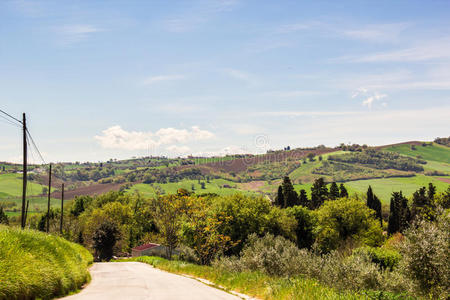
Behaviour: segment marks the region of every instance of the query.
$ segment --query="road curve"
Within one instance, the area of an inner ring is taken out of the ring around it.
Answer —
[[[113,263],[97,263],[92,266],[90,270],[92,281],[80,293],[63,298],[69,300],[98,300],[105,299],[112,300],[116,299],[121,300],[128,299],[132,300],[145,299],[161,299],[174,300],[178,299],[221,300],[235,300],[240,298],[218,289],[213,288],[194,279],[192,279],[159,270],[143,263],[135,262],[115,262]]]

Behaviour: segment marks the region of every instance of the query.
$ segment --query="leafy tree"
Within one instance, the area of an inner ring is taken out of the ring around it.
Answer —
[[[71,210],[71,214],[76,217],[78,216],[85,211],[85,210],[92,201],[93,199],[89,196],[78,196],[76,197],[75,197]]]
[[[375,247],[380,245],[383,240],[382,230],[379,223],[375,218],[375,213],[362,202],[356,199],[348,198],[342,198],[332,201],[326,201],[316,212],[317,217],[316,242],[321,250],[325,253],[337,249],[350,241]]]
[[[277,195],[275,199],[275,204],[280,207],[284,207],[284,198],[283,193],[282,186],[281,184],[278,188]]]
[[[436,191],[436,187],[430,182],[428,190],[424,187],[423,187],[418,190],[413,194],[412,199],[411,214],[413,219],[424,218],[424,219],[433,220],[435,217],[435,205],[434,200]]]
[[[311,188],[311,207],[312,209],[316,209],[320,207],[328,197],[328,190],[325,183],[323,178],[322,177],[315,180],[312,187]]]
[[[314,242],[314,230],[316,222],[314,217],[310,210],[304,207],[299,206],[295,206],[288,209],[288,213],[294,216],[297,222],[295,230],[297,247],[301,248],[311,248]]]
[[[106,221],[102,223],[95,229],[93,237],[93,247],[96,251],[96,255],[100,261],[108,261],[112,258],[113,254],[113,248],[119,238],[119,231],[116,224],[110,221]]]
[[[8,225],[9,223],[8,217],[4,211],[2,206],[0,206],[0,224],[3,224]]]
[[[410,211],[408,205],[408,201],[403,195],[401,191],[399,192],[393,192],[390,203],[390,210],[388,228],[388,234],[392,234],[396,232],[402,232],[409,226],[410,216]]]
[[[436,193],[436,186],[435,186],[430,182],[428,186],[428,197],[430,201],[433,201],[434,199],[434,197]]]
[[[338,186],[337,186],[336,182],[332,182],[331,186],[330,187],[329,195],[329,199],[334,200],[338,198],[339,198],[340,195]]]
[[[346,188],[345,187],[343,183],[341,183],[339,188],[340,190],[340,198],[344,198],[348,197],[348,193]]]
[[[308,201],[309,202],[306,191],[303,189],[300,190],[299,199],[299,205],[303,206],[304,207],[308,207],[309,205]]]
[[[369,208],[375,211],[377,219],[381,220],[380,221],[381,226],[382,224],[382,207],[381,202],[378,198],[373,192],[371,187],[369,184],[369,187],[367,191],[367,201],[366,203]]]

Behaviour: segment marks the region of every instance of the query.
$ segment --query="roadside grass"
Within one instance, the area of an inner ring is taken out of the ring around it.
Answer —
[[[176,193],[178,189],[182,188],[197,194],[211,193],[215,193],[219,195],[231,195],[237,193],[252,194],[256,194],[249,191],[240,190],[236,183],[234,182],[223,179],[211,179],[209,183],[204,180],[200,181],[205,183],[205,189],[201,189],[201,184],[198,183],[198,180],[188,180],[186,179],[181,181],[172,183],[167,183],[163,184],[153,183],[152,185],[143,183],[137,184],[132,186],[127,192],[132,192],[137,191],[144,196],[148,197],[152,197],[156,196],[157,187],[161,188],[166,194],[171,194]],[[232,188],[226,188],[222,186],[229,185]],[[194,190],[192,190],[192,186],[194,186]]]
[[[414,157],[420,156],[423,158],[421,159],[436,161],[445,163],[450,164],[450,147],[448,147],[434,143],[432,145],[422,146],[421,145],[415,146],[416,150],[412,150],[409,144],[396,145],[384,148],[383,150],[390,151],[409,156]]]
[[[323,285],[314,280],[297,277],[288,278],[282,277],[272,277],[259,272],[233,272],[218,270],[210,266],[202,266],[175,260],[170,261],[166,259],[158,257],[139,257],[119,261],[135,261],[149,264],[159,269],[173,273],[193,276],[199,278],[206,279],[225,290],[238,292],[246,295],[263,299],[364,299],[368,299],[367,297],[353,292],[339,292]]]
[[[0,226],[0,299],[48,299],[65,295],[79,288],[90,279],[88,267],[93,261],[92,255],[83,247],[59,237],[32,230],[22,230],[12,227]]]
[[[440,192],[444,191],[448,188],[449,184],[441,181],[434,177],[422,175],[417,175],[413,177],[398,177],[378,179],[361,180],[346,182],[343,184],[347,187],[350,194],[354,192],[362,193],[366,193],[369,186],[370,185],[375,193],[383,203],[389,203],[392,192],[402,191],[405,196],[409,197],[422,186],[427,186],[431,182],[437,187],[437,191]],[[450,178],[447,176],[441,176],[444,178]]]
[[[12,196],[20,196],[22,193],[22,174],[6,173],[8,174],[0,174],[0,193],[5,194]],[[27,193],[30,195],[38,195],[42,193],[42,189],[44,186],[39,184],[28,181],[27,186]]]

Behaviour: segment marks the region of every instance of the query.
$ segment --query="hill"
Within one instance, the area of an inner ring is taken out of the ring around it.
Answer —
[[[315,178],[323,177],[326,182],[344,182],[351,193],[365,193],[370,184],[384,202],[388,202],[392,192],[402,189],[408,197],[418,188],[431,182],[437,186],[438,191],[446,189],[450,180],[450,147],[433,142],[410,141],[391,145],[372,147],[364,145],[342,145],[332,148],[323,146],[272,151],[258,155],[229,155],[222,157],[193,157],[181,158],[149,157],[135,158],[121,161],[113,160],[97,163],[58,163],[53,166],[52,202],[57,203],[61,195],[60,188],[63,181],[66,186],[65,196],[68,200],[80,195],[96,195],[111,190],[123,190],[129,193],[139,192],[146,196],[175,192],[179,188],[184,188],[198,194],[213,193],[225,195],[237,192],[258,193],[273,198],[282,178],[288,174],[297,189],[305,188],[308,192]],[[19,212],[21,189],[20,166],[2,162],[2,170],[0,174],[0,202],[8,203],[7,211],[10,215]],[[28,195],[33,195],[31,203],[31,212],[43,209],[46,203],[42,190],[45,186],[47,175],[44,167],[32,165],[33,173],[30,179]]]

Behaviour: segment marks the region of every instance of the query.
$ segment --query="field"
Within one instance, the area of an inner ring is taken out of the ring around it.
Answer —
[[[414,157],[420,156],[422,159],[440,162],[450,164],[450,148],[445,146],[434,143],[431,145],[424,146],[420,145],[416,145],[415,148],[417,150],[412,150],[412,149],[410,144],[402,144],[390,146],[383,148],[383,150],[390,151],[409,156]]]
[[[89,279],[88,266],[93,260],[92,255],[83,247],[59,237],[32,230],[22,230],[12,227],[0,226],[0,299],[50,299],[57,296],[61,296],[78,289]]]
[[[205,189],[201,189],[201,184],[198,183],[198,180],[188,180],[186,179],[179,182],[174,183],[158,184],[147,184],[141,183],[133,185],[127,192],[134,192],[136,191],[147,197],[153,197],[157,195],[157,191],[167,193],[176,193],[179,188],[185,189],[189,191],[192,191],[198,194],[209,193],[215,193],[221,195],[228,195],[233,194],[237,192],[246,193],[251,193],[239,189],[238,184],[227,180],[221,179],[212,179],[209,184],[204,180],[200,181],[205,183]],[[230,186],[230,188],[223,186],[225,185]],[[194,190],[192,190],[192,186],[194,186]]]
[[[0,174],[0,198],[7,195],[12,196],[22,196],[22,174],[8,173],[6,174]],[[43,186],[39,184],[28,181],[27,186],[27,195],[38,195],[42,193]]]

